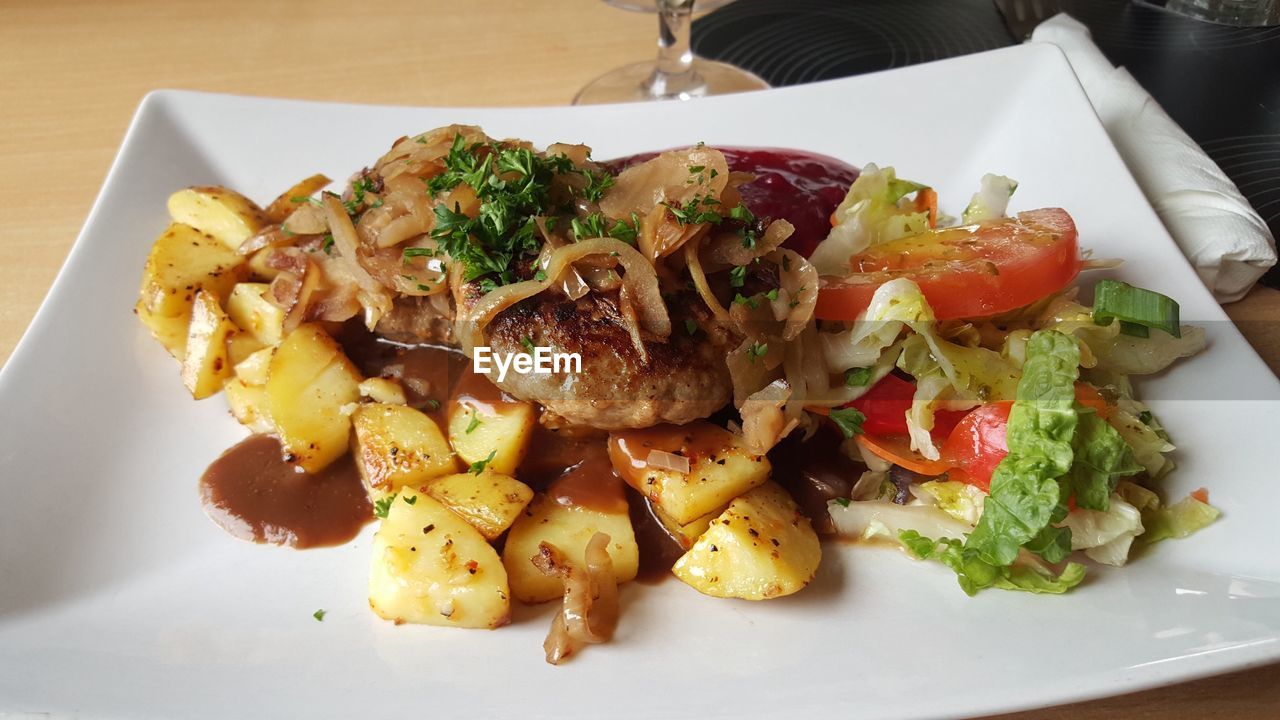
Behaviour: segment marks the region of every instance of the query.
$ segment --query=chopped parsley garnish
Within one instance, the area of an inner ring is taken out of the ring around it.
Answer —
[[[393,494],[375,501],[374,506],[374,513],[378,518],[385,519],[387,518],[391,506],[397,494]]]
[[[788,304],[790,308],[794,308],[798,306],[801,301],[801,294],[805,291],[805,286],[802,286],[792,293],[792,298]],[[784,255],[784,260],[787,258]]]
[[[837,426],[846,439],[863,433],[862,424],[866,418],[857,408],[848,408],[834,409],[830,411],[829,417]]]
[[[295,204],[310,203],[320,207],[322,204],[320,200],[309,196],[292,196],[289,201]]]
[[[403,497],[403,501],[407,504],[411,506],[416,504],[417,496],[416,495],[412,496],[407,496]]]
[[[739,204],[729,210],[729,218],[748,224],[752,224],[756,222],[756,218],[752,212],[743,204]]]
[[[519,258],[537,252],[540,242],[535,217],[548,215],[553,208],[549,193],[553,177],[575,171],[572,161],[564,156],[540,157],[528,148],[505,147],[499,143],[478,143],[470,145],[458,134],[445,159],[445,171],[427,181],[427,191],[434,196],[466,184],[474,190],[479,201],[479,208],[475,219],[465,215],[457,204],[451,209],[442,203],[435,207],[436,225],[431,234],[449,256],[463,264],[463,277],[468,283],[485,277],[493,287],[516,281],[513,265]],[[600,192],[613,181],[593,176],[589,184]]]
[[[496,455],[496,449],[490,453],[486,459],[472,463],[471,464],[469,470],[472,473],[478,475],[484,472],[487,465],[493,460]]]
[[[438,410],[441,405],[440,401],[434,399],[428,398],[425,402],[425,406],[432,410]]]
[[[375,186],[373,182],[366,178],[361,178],[352,183],[352,196],[350,200],[344,201],[343,205],[349,215],[355,215],[364,204],[366,193],[373,192]]]
[[[318,622],[322,622],[327,613],[324,609],[318,609],[313,613],[312,617]]]
[[[615,181],[614,176],[606,171],[597,174],[588,169],[584,169],[580,171],[587,180],[587,184],[584,188],[582,192],[583,197],[589,201],[594,202],[599,202],[602,198],[605,191],[612,187]]]
[[[321,249],[327,254],[331,254],[331,250],[335,242],[333,235],[330,233],[326,233],[323,239],[323,243]]]
[[[845,385],[849,387],[865,387],[869,383],[873,373],[873,369],[869,367],[856,367],[846,370],[845,375]]]
[[[633,212],[630,215],[630,223],[624,220],[617,220],[609,230],[609,235],[614,238],[627,243],[634,245],[639,232],[640,224],[640,219],[637,213]]]
[[[479,418],[477,413],[473,410],[471,419],[465,430],[465,434],[470,434],[483,423]]]
[[[528,354],[531,355],[535,354],[536,347],[530,337],[526,336],[520,340],[522,345],[525,349]]]
[[[768,351],[768,344],[756,342],[751,345],[747,350],[747,356],[750,362],[754,363],[756,359],[764,356]]]
[[[1141,411],[1138,416],[1139,421],[1146,425],[1150,425],[1154,419],[1153,414],[1149,411]]]
[[[836,498],[833,500],[842,507],[848,507],[851,501],[847,498]]]
[[[772,301],[777,300],[779,291],[778,288],[774,288],[765,293],[766,298]]]
[[[576,240],[581,240],[591,238],[607,237],[608,233],[605,226],[607,221],[603,214],[597,212],[589,215],[583,219],[573,218],[571,222],[571,229]]]
[[[677,206],[667,202],[662,203],[680,226],[704,223],[718,224],[724,219],[713,210],[703,209],[717,205],[718,201],[712,198],[697,195],[682,206]]]
[[[692,319],[686,319],[684,325],[685,323],[685,329],[688,335],[695,335],[698,329],[698,325],[696,321]]]
[[[744,287],[747,266],[736,266],[730,270],[729,274],[730,280],[731,287]]]
[[[748,297],[744,296],[740,293],[736,293],[733,302],[737,304],[745,305],[749,308],[755,310],[758,306],[758,301],[753,297]]]
[[[547,276],[546,271],[540,268],[536,271],[534,275],[534,279],[539,282],[547,280]]]

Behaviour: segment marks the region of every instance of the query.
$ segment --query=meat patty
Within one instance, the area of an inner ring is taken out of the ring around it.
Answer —
[[[510,369],[501,383],[494,368],[488,377],[504,391],[517,398],[539,403],[563,425],[583,425],[603,429],[641,428],[663,423],[681,424],[707,417],[724,406],[732,399],[732,384],[725,360],[731,338],[713,323],[710,313],[695,295],[669,299],[674,331],[668,339],[643,338],[648,362],[641,359],[616,305],[616,295],[590,293],[576,301],[563,296],[542,293],[503,312],[486,328],[485,337],[495,355],[526,352],[528,343],[562,353],[577,353],[581,358],[581,373],[519,374]],[[694,333],[686,332],[688,319],[697,327]]]

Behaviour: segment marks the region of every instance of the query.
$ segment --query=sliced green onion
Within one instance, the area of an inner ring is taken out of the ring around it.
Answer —
[[[1121,333],[1138,337],[1147,337],[1149,328],[1162,330],[1175,337],[1181,337],[1178,302],[1160,293],[1112,280],[1101,280],[1095,288],[1094,322],[1099,325],[1108,325],[1114,320],[1121,321]]]

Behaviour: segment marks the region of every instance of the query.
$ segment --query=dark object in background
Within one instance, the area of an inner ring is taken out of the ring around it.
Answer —
[[[1114,64],[1124,66],[1228,174],[1276,234],[1280,237],[1280,28],[1236,28],[1200,22],[1125,0],[1058,0],[1062,8],[1089,27],[1097,44]],[[734,63],[759,75],[775,87],[855,75],[1008,46],[1015,43],[992,0],[739,0],[694,22],[693,48],[698,55]],[[1280,288],[1280,266],[1264,277],[1263,283]]]

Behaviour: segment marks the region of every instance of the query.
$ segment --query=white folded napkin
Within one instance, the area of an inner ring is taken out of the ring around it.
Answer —
[[[1063,50],[1116,148],[1170,233],[1219,302],[1239,300],[1277,259],[1275,237],[1231,180],[1169,116],[1124,68],[1114,68],[1092,41],[1087,27],[1065,14],[1059,14],[1037,26],[1030,41],[1053,43]]]

